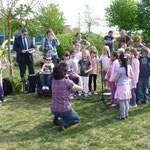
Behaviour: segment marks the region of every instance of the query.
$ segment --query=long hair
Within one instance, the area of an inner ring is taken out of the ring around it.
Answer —
[[[121,59],[122,65],[121,63],[121,67],[125,67],[126,71],[126,75],[128,78],[128,62],[126,54],[122,53],[121,53],[118,58],[119,58],[120,61]]]
[[[90,54],[88,50],[84,50],[82,53],[82,61],[83,59],[83,54],[86,53],[87,55],[87,59],[90,60]]]
[[[107,54],[110,59],[110,50],[109,46],[104,45],[106,46],[103,47],[103,51],[106,50],[107,50]]]

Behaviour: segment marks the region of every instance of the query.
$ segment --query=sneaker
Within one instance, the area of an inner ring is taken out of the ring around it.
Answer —
[[[112,104],[111,107],[116,107],[118,105],[116,104]]]
[[[60,124],[60,120],[59,120],[55,117],[54,116],[53,122],[55,125],[59,125]]]
[[[74,99],[74,97],[75,96],[71,95],[70,99]]]
[[[46,85],[45,90],[48,90],[49,92],[49,87],[47,86]]]
[[[83,100],[87,100],[88,96],[84,96]]]
[[[0,101],[0,105],[2,103],[1,99]]]
[[[148,104],[148,101],[143,102],[146,104]]]
[[[132,108],[136,108],[137,106],[137,104],[136,104],[132,106]]]
[[[94,95],[97,95],[98,94],[97,91],[94,91]]]
[[[130,117],[127,115],[124,117],[127,119]]]
[[[127,118],[125,117],[120,116],[122,115],[118,115],[116,118],[116,119],[121,120],[125,120]]]
[[[108,102],[107,105],[112,105],[112,103],[110,102]]]
[[[133,108],[133,105],[129,105],[129,108]]]
[[[77,100],[80,100],[81,98],[82,97],[78,95]]]
[[[44,87],[43,85],[42,90],[45,90],[45,86]]]
[[[63,121],[61,119],[59,122],[59,131],[61,131],[65,130]]]
[[[89,96],[93,94],[91,93],[90,91],[88,94]]]
[[[2,102],[6,102],[6,99],[3,99]]]

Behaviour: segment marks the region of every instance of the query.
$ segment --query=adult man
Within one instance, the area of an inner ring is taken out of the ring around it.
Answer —
[[[29,74],[34,74],[33,59],[32,53],[30,53],[29,54],[28,49],[34,48],[33,43],[33,41],[31,37],[29,36],[28,35],[28,30],[26,29],[22,29],[21,31],[21,35],[16,38],[15,38],[13,50],[16,51],[17,55],[16,57],[17,59],[18,65],[19,63],[20,74],[21,78],[24,78],[24,74],[26,73],[26,65],[28,66]]]
[[[132,39],[128,36],[125,30],[121,30],[121,34],[118,45],[118,48],[122,48],[121,47],[122,42],[123,44],[127,44],[127,46],[130,46],[131,42],[132,44]]]
[[[114,44],[115,38],[113,36],[113,31],[109,31],[107,36],[104,37],[104,44],[108,46],[109,46],[110,50],[111,53],[114,49]]]

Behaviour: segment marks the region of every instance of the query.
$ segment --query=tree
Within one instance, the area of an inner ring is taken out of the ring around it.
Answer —
[[[42,5],[39,6],[35,14],[33,22],[30,23],[34,26],[35,26],[37,30],[41,31],[45,34],[48,28],[52,28],[53,30],[56,34],[59,33],[63,33],[65,28],[64,26],[65,20],[63,14],[63,12],[59,10],[59,5],[58,5],[51,3],[46,6],[46,7]]]
[[[108,21],[108,25],[111,27],[117,26],[119,30],[124,29],[131,32],[131,31],[135,31],[138,27],[137,20],[138,9],[138,5],[137,1],[133,0],[112,0],[110,6],[105,9],[106,20]]]
[[[150,32],[150,0],[143,0],[139,3],[138,7],[139,7],[138,11],[139,9],[138,15],[138,19],[139,29],[143,31],[143,37],[145,42],[148,43],[150,40],[149,34]]]
[[[97,17],[93,17],[92,12],[93,12],[91,7],[87,4],[85,5],[84,18],[84,22],[88,29],[89,34],[91,31],[91,27],[94,26],[98,26],[99,25],[100,17],[96,16]]]
[[[27,5],[22,5],[22,4],[17,7],[17,5],[20,0],[10,0],[12,1],[7,0],[6,3],[7,1],[7,8],[3,7],[0,8],[0,15],[4,18],[7,23],[8,37],[8,58],[10,65],[10,76],[13,76],[13,70],[11,57],[10,42],[11,36],[11,32],[13,28],[13,24],[15,29],[17,27],[23,26],[24,22],[25,24],[25,19],[30,13],[34,5],[38,3],[38,1],[34,0],[33,0]],[[13,32],[15,30],[14,28]]]

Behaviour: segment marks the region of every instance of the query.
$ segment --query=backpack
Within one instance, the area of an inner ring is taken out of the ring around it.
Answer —
[[[10,78],[3,78],[3,84],[4,96],[10,95],[12,91],[12,85],[9,79]]]

